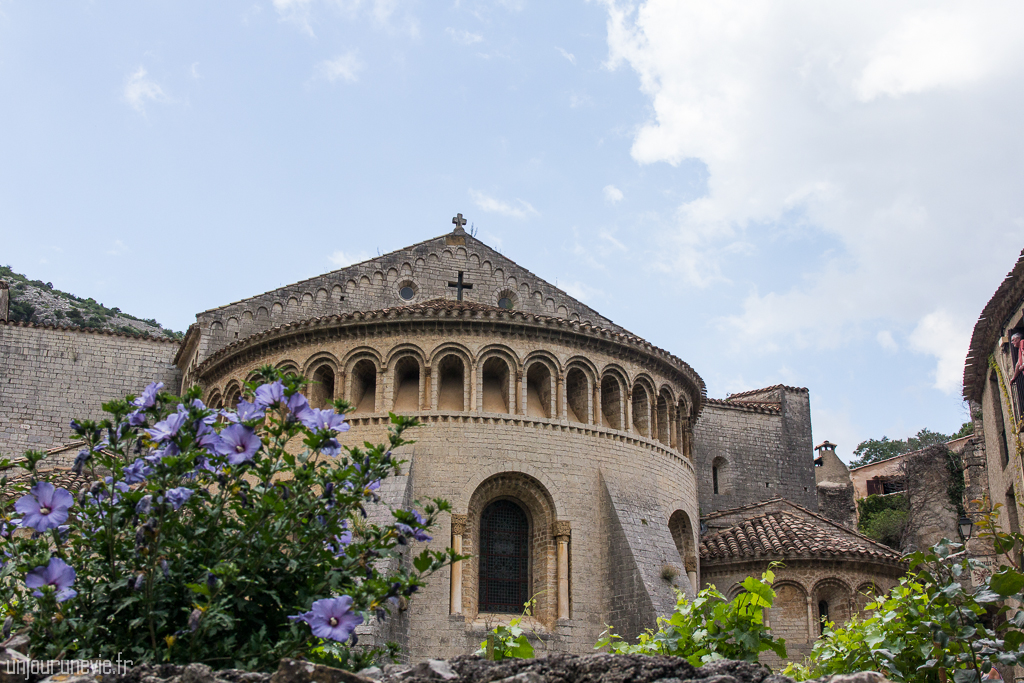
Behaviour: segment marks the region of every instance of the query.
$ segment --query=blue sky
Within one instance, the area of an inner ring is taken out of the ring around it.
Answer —
[[[924,427],[952,433],[967,418],[958,391],[969,335],[978,314],[1024,246],[1024,20],[1015,3],[871,2],[621,2],[293,0],[111,2],[0,0],[0,260],[19,272],[180,330],[200,311],[446,232],[456,211],[465,214],[484,241],[633,331],[693,364],[715,396],[781,382],[810,387],[815,440],[837,441],[844,457],[866,437],[905,437]]]

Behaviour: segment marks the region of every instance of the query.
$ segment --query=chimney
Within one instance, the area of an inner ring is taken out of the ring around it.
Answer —
[[[9,287],[7,283],[3,281],[0,281],[0,321],[9,321]]]

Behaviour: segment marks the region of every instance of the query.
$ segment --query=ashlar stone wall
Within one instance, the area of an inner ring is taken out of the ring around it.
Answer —
[[[409,658],[448,657],[474,651],[493,625],[507,623],[513,615],[482,612],[478,605],[480,513],[492,501],[509,498],[524,510],[530,523],[529,593],[538,601],[530,626],[540,635],[539,651],[589,652],[607,622],[627,636],[653,625],[655,616],[672,608],[672,584],[692,592],[684,561],[670,528],[671,519],[698,520],[697,489],[693,465],[684,448],[690,442],[686,419],[702,396],[683,368],[631,347],[604,343],[575,332],[515,326],[496,320],[438,320],[435,324],[399,319],[355,322],[318,335],[299,325],[290,336],[232,347],[201,368],[200,381],[211,406],[233,401],[238,385],[263,364],[293,368],[319,381],[308,389],[315,403],[336,396],[358,404],[342,443],[380,442],[386,434],[387,412],[406,399],[413,401],[401,413],[419,416],[425,424],[408,435],[417,441],[397,454],[414,463],[409,474],[413,499],[447,498],[455,514],[445,518],[432,543],[439,548],[459,542],[475,558],[461,563],[457,583],[449,570],[435,576],[411,602],[407,613]],[[645,420],[634,419],[633,395],[647,396]],[[619,385],[611,402],[601,392],[613,379]],[[687,524],[692,536],[684,545],[696,547],[695,524]],[[619,428],[607,425],[608,412],[613,413]]]
[[[816,512],[819,507],[813,462],[809,396],[806,389],[776,387],[763,391],[764,396],[752,391],[736,399],[708,400],[694,429],[694,450],[703,514],[749,504],[781,496]],[[713,488],[717,468],[718,492]]]
[[[152,338],[139,338],[105,332],[47,327],[15,322],[0,322],[0,456],[19,456],[27,449],[49,450],[73,440],[69,427],[71,418],[102,418],[102,402],[133,393],[139,393],[150,381],[163,381],[171,392],[180,390],[180,374],[173,361],[178,346],[177,342]]]

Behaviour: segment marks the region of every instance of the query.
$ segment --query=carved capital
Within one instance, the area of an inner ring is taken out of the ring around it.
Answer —
[[[452,534],[455,535],[462,535],[466,532],[467,518],[467,514],[451,514]]]
[[[571,523],[568,521],[556,521],[552,523],[552,534],[556,539],[564,537],[567,539],[571,536]]]
[[[688,572],[697,572],[697,563],[695,557],[686,557],[684,561],[685,570]]]

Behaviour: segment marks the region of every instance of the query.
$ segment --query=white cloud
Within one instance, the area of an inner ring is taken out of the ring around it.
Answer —
[[[469,192],[475,203],[478,207],[487,212],[492,212],[511,217],[522,219],[532,216],[536,216],[540,214],[531,204],[521,199],[516,199],[514,203],[509,203],[492,197],[482,192],[475,191],[471,189]]]
[[[556,49],[564,58],[568,60],[571,64],[576,65],[576,57],[571,53],[560,47],[556,47]]]
[[[606,202],[610,204],[616,204],[624,198],[624,195],[622,191],[613,185],[609,184],[603,188],[603,195]]]
[[[881,347],[888,352],[896,352],[899,348],[890,331],[886,330],[877,332],[876,340]]]
[[[596,298],[603,296],[603,291],[578,281],[559,281],[559,287],[564,291],[574,298],[582,302],[593,304]]]
[[[483,38],[481,35],[472,33],[466,30],[447,27],[444,32],[455,42],[467,46],[482,42]]]
[[[128,247],[119,239],[114,241],[111,247],[107,252],[108,255],[119,256],[124,254],[129,251]]]
[[[201,78],[201,77],[198,71],[198,64],[200,63],[196,62],[191,65],[190,71],[193,78],[197,79]]]
[[[139,66],[126,80],[123,89],[123,98],[132,108],[141,113],[145,113],[145,106],[147,102],[166,103],[170,100],[159,84],[147,77],[147,71],[143,66]]]
[[[808,0],[722,0],[712,3],[647,0],[634,5],[605,0],[608,13],[609,69],[627,65],[639,75],[641,91],[650,98],[652,116],[637,129],[631,155],[641,164],[699,159],[707,167],[707,194],[680,206],[659,259],[692,286],[701,287],[730,276],[728,258],[793,229],[794,223],[831,249],[782,262],[788,277],[752,288],[739,311],[717,322],[733,339],[757,337],[759,351],[805,346],[823,348],[840,346],[867,327],[918,326],[915,349],[936,357],[936,386],[947,390],[956,383],[951,363],[963,361],[967,331],[1024,244],[1024,168],[1014,150],[1024,147],[1024,130],[1017,124],[1024,105],[1024,5],[1003,0],[982,4],[916,0],[900,3],[871,0],[822,4]]]
[[[365,252],[346,252],[342,250],[337,250],[328,256],[328,261],[336,268],[342,268],[355,263],[359,263],[370,259],[373,256]]]
[[[311,36],[314,35],[310,21],[312,0],[273,0],[273,6],[282,20],[296,25],[304,32]]]
[[[909,337],[910,347],[914,350],[937,357],[938,361],[935,373],[934,387],[948,394],[958,391],[961,387],[965,360],[972,330],[955,319],[944,310],[940,309],[924,316]]]
[[[330,82],[334,82],[340,79],[346,82],[351,83],[358,81],[358,73],[362,70],[364,65],[358,57],[355,50],[351,50],[333,59],[321,62],[317,67],[319,74]]]
[[[578,93],[574,91],[569,94],[569,102],[571,108],[577,108],[583,106],[589,106],[593,105],[593,99],[588,95],[584,93]]]

